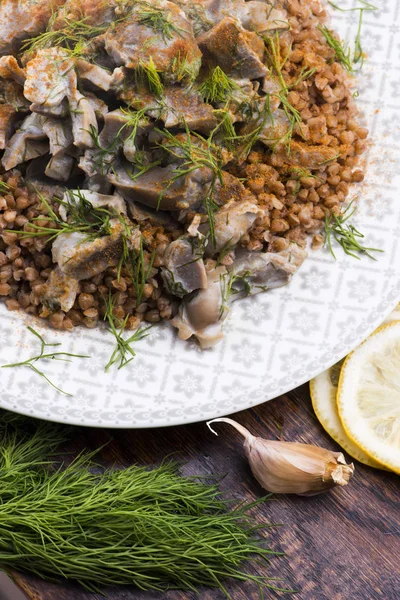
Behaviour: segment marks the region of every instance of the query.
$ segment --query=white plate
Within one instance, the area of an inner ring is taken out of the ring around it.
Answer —
[[[366,257],[359,261],[344,255],[338,248],[336,263],[326,250],[312,253],[289,286],[236,303],[225,328],[226,336],[222,344],[212,350],[200,351],[194,343],[182,343],[168,326],[156,326],[148,338],[137,344],[137,356],[132,363],[120,371],[104,372],[104,367],[113,348],[112,336],[103,330],[76,330],[74,334],[57,332],[34,325],[49,341],[61,341],[63,350],[91,355],[91,359],[76,359],[71,363],[50,362],[42,368],[59,386],[73,394],[70,398],[57,393],[38,376],[27,368],[0,370],[0,407],[45,419],[82,425],[132,428],[175,425],[208,419],[250,407],[275,397],[305,382],[340,359],[363,340],[395,306],[400,296],[400,244],[398,240],[400,228],[399,176],[400,130],[400,49],[398,31],[400,4],[391,0],[374,0],[380,12],[364,14],[362,39],[368,58],[359,77],[360,107],[364,110],[373,145],[368,157],[368,180],[358,189],[359,207],[356,219],[369,245],[385,249],[376,263]],[[26,359],[37,346],[26,328],[30,321],[22,314],[9,312],[1,305],[0,314],[0,365]],[[354,40],[359,13],[341,13],[334,11],[333,26],[349,39]],[[341,6],[348,7],[354,4],[341,0]]]

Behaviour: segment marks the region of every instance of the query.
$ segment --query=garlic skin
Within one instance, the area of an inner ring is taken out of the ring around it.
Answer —
[[[267,440],[254,436],[245,428],[234,420],[227,418],[218,418],[207,423],[210,430],[217,435],[210,425],[216,422],[222,422],[230,424],[244,436],[244,447],[253,475],[262,487],[270,492],[311,496],[328,490],[334,487],[347,485],[354,472],[354,464],[346,464],[343,454],[339,452],[333,452],[319,447],[305,444]]]

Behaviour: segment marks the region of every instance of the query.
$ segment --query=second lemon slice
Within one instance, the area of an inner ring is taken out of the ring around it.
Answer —
[[[362,450],[349,438],[344,429],[340,420],[338,412],[336,399],[339,376],[343,360],[338,363],[315,378],[310,382],[310,391],[313,407],[316,415],[319,421],[327,433],[351,456],[366,465],[377,468],[384,468],[381,464],[374,460]]]
[[[353,352],[347,357],[341,369],[337,397],[338,412],[345,431],[352,441],[372,458],[400,474],[400,322],[398,321],[383,326],[377,330]]]

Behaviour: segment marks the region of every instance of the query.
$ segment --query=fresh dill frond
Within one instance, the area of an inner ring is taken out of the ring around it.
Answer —
[[[362,68],[364,60],[364,54],[361,43],[361,32],[363,20],[363,16],[364,12],[369,11],[374,11],[379,9],[370,3],[363,0],[358,0],[362,5],[362,6],[345,9],[341,7],[330,1],[328,3],[334,8],[342,12],[355,12],[359,11],[359,18],[358,27],[354,44],[353,64],[360,62],[360,68]]]
[[[127,338],[122,337],[124,332],[129,318],[129,314],[121,321],[115,317],[114,312],[115,305],[114,298],[110,289],[106,305],[106,311],[104,319],[108,321],[109,327],[109,331],[115,336],[116,345],[105,368],[106,373],[113,365],[118,363],[118,370],[119,370],[131,362],[137,354],[132,347],[132,344],[148,336],[148,332],[152,326],[137,329],[134,333]]]
[[[163,96],[164,92],[164,86],[159,71],[157,70],[152,57],[150,56],[147,62],[143,62],[135,69],[135,73],[136,81],[139,86],[145,86],[148,90],[151,93],[158,97]]]
[[[233,149],[236,141],[240,140],[240,136],[236,132],[232,119],[230,111],[226,108],[222,109],[214,109],[214,113],[217,118],[219,122],[212,132],[214,138],[220,132],[223,142],[229,150]]]
[[[332,157],[325,160],[320,163],[319,162],[319,166],[322,166],[334,161],[338,160],[340,157],[341,156],[340,153],[335,154],[337,155],[332,156]]]
[[[353,205],[354,200],[352,200],[344,212],[340,215],[330,214],[325,217],[324,232],[324,243],[328,248],[334,258],[336,259],[332,244],[332,238],[341,246],[346,254],[358,259],[360,259],[360,255],[366,255],[373,260],[377,260],[370,252],[382,252],[384,250],[363,246],[361,242],[365,236],[352,224],[347,222],[353,215],[356,209]]]
[[[335,53],[336,58],[350,74],[353,72],[352,62],[350,49],[345,43],[341,41],[336,38],[333,32],[325,26],[318,26],[317,29],[321,32],[325,39],[328,45],[332,48]]]
[[[136,5],[135,17],[139,23],[148,27],[159,33],[165,42],[172,39],[174,32],[181,36],[184,30],[173,23],[171,13],[163,8],[155,7],[149,2],[141,0]]]
[[[79,19],[74,19],[66,17],[63,20],[63,26],[59,29],[52,29],[55,21],[51,19],[46,30],[38,35],[25,41],[21,48],[22,52],[35,52],[39,50],[60,46],[75,52],[79,49],[81,54],[83,53],[89,41],[105,32],[109,27],[109,23],[103,23],[99,25],[93,25],[88,22],[88,17],[83,17]]]
[[[281,90],[287,94],[289,90],[288,86],[283,75],[283,69],[289,57],[292,48],[290,44],[290,46],[285,57],[281,57],[280,49],[279,36],[278,32],[276,32],[275,36],[270,37],[266,36],[264,38],[266,49],[267,55],[274,74],[278,79],[281,86]]]
[[[217,266],[219,266],[223,260],[236,246],[237,245],[232,243],[232,238],[230,238],[223,246],[220,251],[217,258]]]
[[[265,98],[262,108],[255,123],[254,129],[248,133],[243,135],[238,136],[237,140],[238,139],[242,141],[242,145],[240,153],[240,159],[242,160],[246,158],[249,154],[255,144],[258,140],[261,133],[269,120],[273,125],[274,121],[274,117],[270,105],[270,97],[268,94]]]
[[[232,94],[235,89],[240,89],[238,85],[234,80],[227,76],[220,66],[217,66],[211,70],[203,81],[199,86],[199,92],[206,103],[226,102]]]
[[[183,81],[188,84],[192,84],[196,80],[200,66],[202,60],[189,60],[186,54],[180,52],[171,60],[171,71],[174,75],[177,82],[181,82]]]
[[[70,430],[58,425],[2,412],[0,416],[0,528],[1,542],[0,563],[3,569],[22,571],[55,582],[76,581],[87,590],[103,595],[108,586],[134,585],[137,589],[155,591],[162,597],[171,589],[187,591],[189,595],[200,596],[206,585],[219,590],[229,598],[228,583],[242,582],[258,589],[261,600],[265,588],[277,589],[278,582],[267,577],[265,567],[275,552],[267,546],[263,537],[269,524],[257,524],[253,512],[266,498],[234,507],[222,494],[215,481],[207,482],[204,477],[185,477],[179,474],[179,466],[167,461],[153,468],[134,465],[123,469],[102,469],[94,463],[94,457],[100,449],[90,452],[86,451],[66,464],[60,461],[59,447],[69,436]],[[259,573],[255,574],[251,568],[252,562]]]
[[[61,346],[61,343],[47,343],[41,335],[36,330],[29,326],[27,328],[35,337],[39,339],[41,345],[39,354],[17,363],[2,365],[2,368],[28,367],[41,377],[52,387],[59,392],[68,396],[72,396],[72,394],[61,389],[46,376],[44,372],[39,370],[35,365],[39,360],[55,360],[67,362],[72,362],[69,358],[91,358],[87,355],[76,354],[64,352],[46,352],[46,349],[50,347],[56,347]]]
[[[181,162],[173,171],[173,175],[169,180],[166,187],[160,192],[158,205],[160,205],[162,198],[168,189],[179,179],[188,175],[198,169],[205,167],[212,171],[213,177],[204,200],[206,211],[209,218],[209,225],[211,238],[215,243],[214,217],[215,213],[218,208],[213,199],[216,184],[218,182],[223,186],[222,153],[221,148],[214,143],[212,134],[206,139],[196,132],[190,131],[185,121],[185,134],[181,134],[175,135],[168,130],[155,130],[165,138],[158,145],[169,154]]]
[[[147,125],[149,123],[149,119],[146,114],[149,109],[148,107],[145,107],[137,110],[133,110],[130,108],[120,108],[121,112],[127,117],[126,123],[122,126],[120,130],[117,134],[117,138],[121,135],[122,131],[127,128],[131,128],[129,134],[126,139],[134,141],[136,137],[137,133],[139,127]]]
[[[6,193],[8,192],[10,188],[9,185],[5,182],[0,180],[0,193]]]
[[[285,92],[278,93],[278,96],[280,101],[284,112],[289,122],[289,127],[287,133],[278,141],[283,143],[286,146],[288,154],[290,153],[290,143],[292,139],[296,126],[302,124],[302,119],[300,113],[290,102]]]
[[[135,290],[136,300],[137,307],[141,304],[145,286],[151,276],[155,257],[155,250],[153,250],[150,256],[150,260],[146,263],[143,245],[143,239],[141,236],[139,250],[132,250],[126,262],[126,268]]]

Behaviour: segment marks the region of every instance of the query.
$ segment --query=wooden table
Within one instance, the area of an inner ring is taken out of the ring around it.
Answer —
[[[297,597],[302,600],[398,600],[400,596],[400,491],[399,478],[392,474],[371,469],[356,462],[355,474],[349,486],[312,498],[280,496],[259,506],[255,515],[260,522],[284,523],[281,527],[271,529],[268,534],[271,548],[286,552],[286,557],[273,557],[269,570],[271,576],[283,576],[290,586],[299,590]],[[102,456],[106,464],[128,465],[133,463],[148,464],[158,463],[168,454],[178,451],[185,474],[226,474],[221,486],[238,499],[255,500],[263,491],[253,479],[243,453],[240,435],[227,425],[218,425],[219,437],[212,436],[204,423],[185,426],[151,430],[110,431],[85,429],[78,429],[69,449],[76,452],[85,447],[92,448],[104,443],[112,436],[113,442],[104,449]],[[312,409],[307,384],[284,396],[250,410],[239,413],[234,417],[255,433],[267,438],[311,443],[333,449],[338,448],[317,422]],[[34,577],[14,574],[15,582],[31,600],[104,600],[102,596],[85,592],[72,584],[55,585],[46,583]],[[111,589],[107,595],[110,600],[215,600],[225,598],[219,591],[202,590],[199,594],[173,592],[162,594],[141,592],[131,588]],[[257,592],[247,585],[234,584],[230,589],[233,600],[251,600],[259,598]],[[283,597],[280,593],[266,592],[266,598]]]

